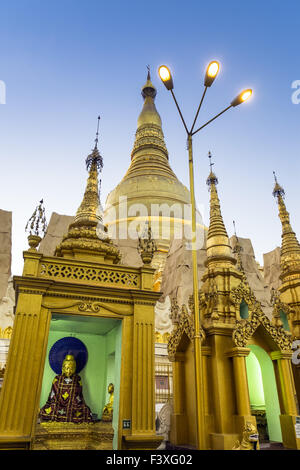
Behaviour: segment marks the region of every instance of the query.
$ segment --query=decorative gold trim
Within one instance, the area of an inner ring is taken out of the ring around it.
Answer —
[[[11,339],[12,335],[13,328],[10,326],[9,326],[2,330],[0,327],[0,339]]]
[[[257,304],[247,320],[244,319],[238,322],[232,334],[232,338],[235,344],[239,347],[246,347],[250,339],[253,335],[259,326],[262,325],[269,334],[274,341],[278,346],[281,351],[292,352],[292,338],[290,333],[285,331],[282,326],[277,326],[271,323],[267,316],[263,312],[260,303],[256,301]]]
[[[168,343],[168,356],[170,361],[175,361],[175,356],[183,334],[185,333],[191,342],[193,342],[195,334],[194,324],[192,316],[188,312],[188,308],[183,304],[180,313],[179,311],[179,307],[176,301],[173,300],[171,308],[171,316],[176,319],[176,328],[172,332],[169,338]],[[204,330],[200,326],[200,331],[201,343],[205,338],[205,334]]]

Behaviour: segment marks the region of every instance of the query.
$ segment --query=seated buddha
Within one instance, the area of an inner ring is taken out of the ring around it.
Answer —
[[[49,396],[46,403],[41,409],[39,415],[41,422],[47,422],[52,421],[61,422],[84,423],[92,422],[92,414],[90,409],[85,403],[83,396],[81,378],[76,372],[76,362],[73,355],[66,355],[62,365],[62,374],[58,375],[54,378]]]
[[[108,403],[104,406],[101,420],[104,421],[112,421],[113,416],[113,412],[114,392],[114,386],[111,382],[108,387],[108,392],[110,395],[110,397]]]

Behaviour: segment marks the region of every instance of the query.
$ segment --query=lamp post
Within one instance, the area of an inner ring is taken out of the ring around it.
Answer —
[[[252,89],[243,90],[230,104],[230,105],[204,124],[194,131],[194,129],[207,89],[211,86],[218,74],[220,67],[218,61],[212,61],[207,67],[204,82],[204,90],[191,128],[189,131],[173,91],[174,86],[170,69],[164,65],[160,66],[158,72],[161,79],[166,87],[171,93],[183,124],[187,135],[190,191],[192,212],[192,258],[193,280],[194,314],[194,327],[195,331],[194,335],[195,373],[196,399],[197,442],[197,448],[202,450],[206,449],[204,413],[202,356],[200,330],[199,294],[198,289],[197,253],[196,244],[196,212],[194,186],[193,146],[193,136],[232,107],[235,107],[244,102],[252,95]]]

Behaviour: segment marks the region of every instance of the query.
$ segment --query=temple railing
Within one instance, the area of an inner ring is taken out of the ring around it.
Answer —
[[[39,263],[38,277],[48,278],[57,280],[61,280],[73,282],[86,282],[90,284],[103,285],[136,289],[140,289],[140,275],[136,272],[132,272],[129,267],[117,266],[107,266],[107,265],[99,267],[89,265],[85,265],[81,262],[79,263],[69,262],[65,260],[56,262],[52,258],[51,261],[43,260]]]

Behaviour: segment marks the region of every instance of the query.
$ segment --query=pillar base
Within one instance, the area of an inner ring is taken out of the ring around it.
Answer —
[[[237,441],[239,440],[240,436],[239,434],[212,433],[211,432],[210,437],[212,448],[212,450],[232,450]]]
[[[122,449],[131,450],[156,450],[159,446],[163,440],[163,436],[159,436],[155,434],[137,434],[135,435],[129,435],[123,436]]]
[[[283,442],[284,447],[291,449],[300,449],[300,437],[297,438],[296,435],[295,425],[296,423],[296,416],[286,415],[280,415],[280,419],[281,427]]]
[[[6,436],[0,436],[0,450],[29,450],[30,448],[31,441],[30,437]]]
[[[187,429],[187,418],[186,414],[173,414],[171,415],[170,438],[170,442],[174,445],[181,445],[188,444],[189,438],[188,440]]]

